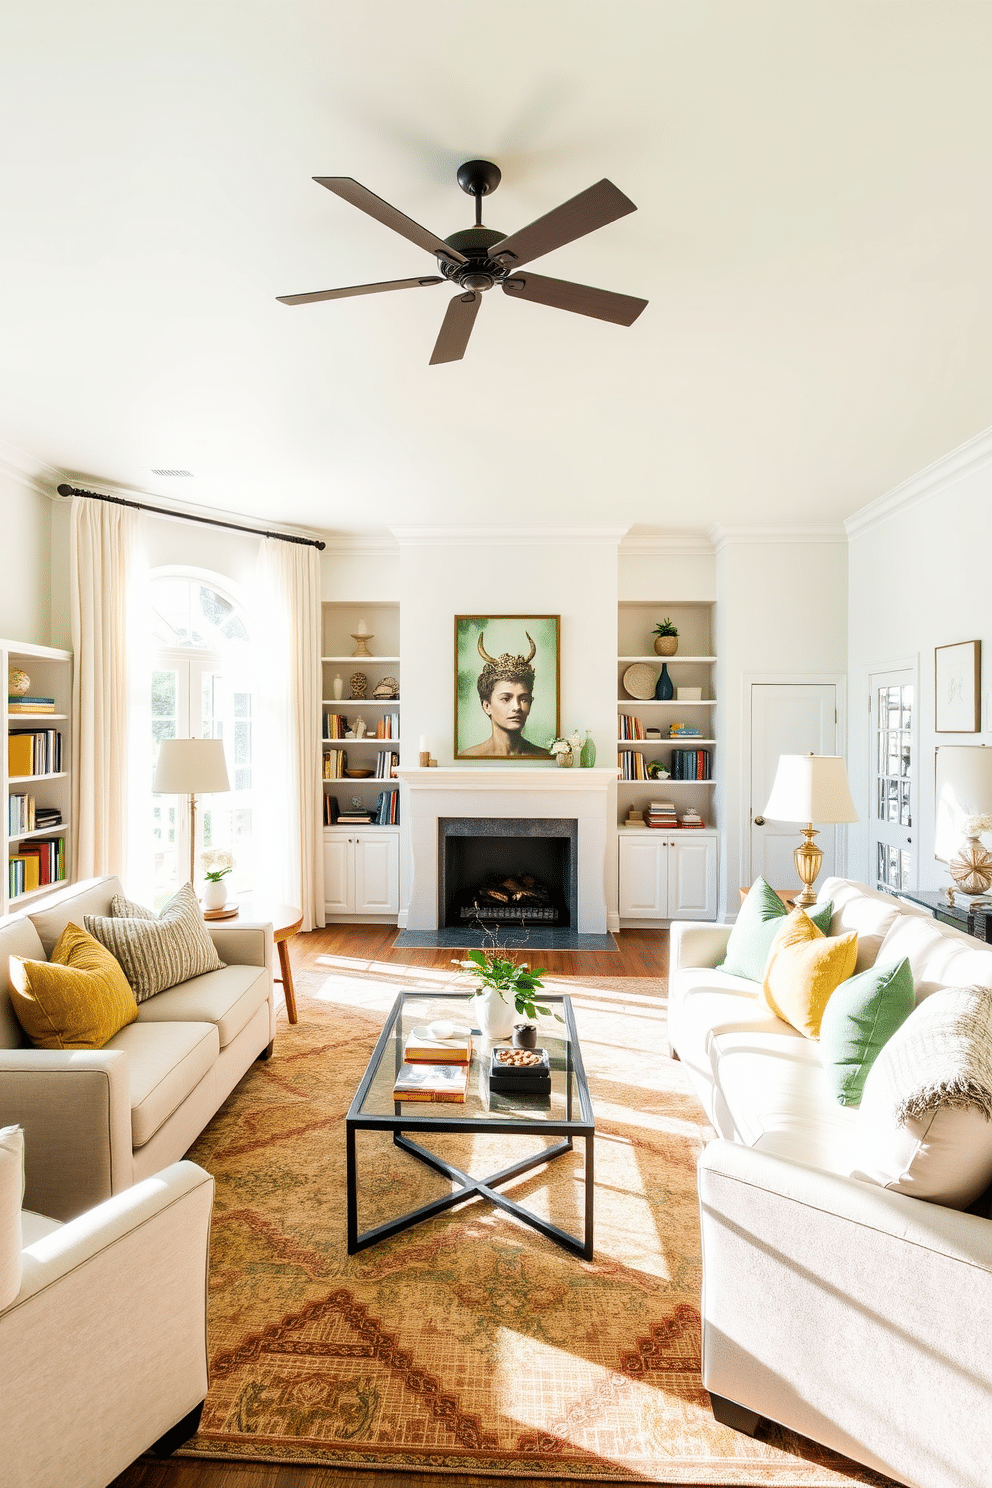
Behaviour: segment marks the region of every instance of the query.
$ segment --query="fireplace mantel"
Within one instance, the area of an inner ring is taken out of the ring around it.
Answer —
[[[443,817],[520,818],[545,817],[572,817],[578,822],[578,933],[601,934],[608,928],[605,883],[607,827],[615,818],[616,769],[507,764],[469,764],[438,768],[401,768],[399,772],[409,847],[409,896],[399,918],[400,927],[435,932],[438,928],[438,818]]]

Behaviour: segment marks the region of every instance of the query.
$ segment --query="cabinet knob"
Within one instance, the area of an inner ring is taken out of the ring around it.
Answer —
[[[756,815],[753,819],[755,825],[759,826],[763,826],[765,823],[765,818],[761,815]]]

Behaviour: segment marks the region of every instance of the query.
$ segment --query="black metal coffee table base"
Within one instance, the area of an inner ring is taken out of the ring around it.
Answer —
[[[594,1133],[585,1134],[585,1208],[582,1240],[541,1218],[497,1191],[497,1187],[574,1149],[571,1137],[485,1177],[477,1179],[448,1163],[398,1131],[393,1132],[394,1144],[459,1186],[455,1191],[398,1218],[359,1234],[357,1226],[357,1169],[355,1147],[356,1128],[349,1123],[347,1133],[348,1252],[353,1254],[403,1231],[453,1207],[476,1195],[486,1199],[519,1219],[571,1253],[589,1261],[593,1256]]]

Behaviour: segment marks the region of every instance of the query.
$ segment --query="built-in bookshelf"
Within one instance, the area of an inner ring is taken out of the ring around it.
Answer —
[[[651,801],[672,802],[679,818],[690,808],[700,815],[707,828],[713,828],[714,779],[716,771],[716,700],[714,688],[716,657],[713,653],[713,605],[706,602],[622,602],[618,608],[617,701],[618,825],[627,830],[650,829],[629,826],[632,807],[636,815],[646,812]],[[624,684],[624,676],[633,665],[650,669],[655,684],[665,664],[675,692],[671,700],[632,697]],[[669,618],[679,631],[677,652],[669,657],[654,652],[654,625]],[[651,766],[665,767],[668,777],[651,778]],[[678,689],[698,691],[697,698],[678,698]],[[687,731],[672,736],[678,726]]]
[[[371,813],[373,821],[362,826],[365,831],[380,827],[397,829],[397,800],[380,803],[384,793],[396,794],[398,783],[392,771],[399,761],[401,724],[401,700],[398,692],[389,696],[385,690],[390,681],[400,684],[399,605],[327,602],[322,607],[322,760],[325,827],[331,827],[329,802],[333,798],[341,815]],[[354,655],[359,646],[354,636],[365,631],[367,655]],[[365,678],[364,697],[353,695],[363,690],[356,676]],[[345,771],[362,771],[361,776],[349,775]]]
[[[0,766],[5,804],[0,839],[7,865],[0,888],[0,915],[15,911],[71,879],[72,836],[71,809],[71,742],[72,656],[71,652],[0,639],[0,664],[3,678],[2,719],[6,741]],[[7,681],[12,667],[25,672],[31,681],[24,697],[8,697]]]

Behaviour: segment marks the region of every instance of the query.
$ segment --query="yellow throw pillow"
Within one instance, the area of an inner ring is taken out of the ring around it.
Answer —
[[[763,990],[766,1003],[775,1014],[809,1038],[818,1039],[824,1010],[833,991],[854,973],[857,956],[857,934],[853,931],[838,937],[826,937],[800,908],[786,918],[773,941],[765,974]]]
[[[138,1017],[137,1001],[120,966],[111,953],[86,932],[70,922],[60,937],[47,962],[10,956],[10,1001],[22,1027],[34,1046],[49,1049],[102,1048],[115,1033]]]

